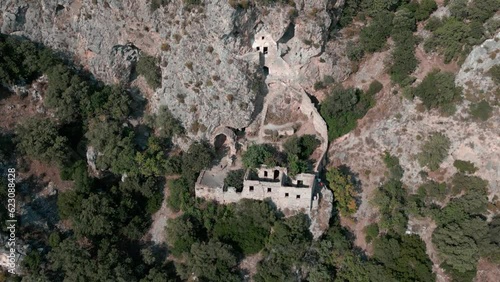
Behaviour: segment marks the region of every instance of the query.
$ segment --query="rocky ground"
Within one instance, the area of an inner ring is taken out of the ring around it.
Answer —
[[[262,67],[259,60],[249,59],[245,55],[254,52],[252,45],[256,33],[264,31],[282,45],[283,55],[299,74],[301,84],[310,88],[317,79],[325,74],[338,73],[340,77],[347,72],[346,66],[336,62],[345,60],[344,56],[339,56],[334,45],[327,43],[328,27],[336,22],[343,1],[314,0],[305,2],[299,1],[295,5],[284,4],[270,9],[259,7],[246,10],[232,8],[227,1],[205,1],[204,5],[188,8],[179,1],[170,1],[165,6],[152,9],[149,0],[100,1],[67,0],[58,2],[43,1],[9,0],[0,2],[1,11],[0,18],[1,32],[25,36],[54,48],[81,64],[98,78],[106,82],[127,84],[135,78],[134,67],[141,51],[156,56],[160,59],[163,84],[149,99],[151,109],[156,109],[160,105],[168,105],[176,117],[180,118],[190,135],[197,138],[208,137],[215,128],[222,125],[237,128],[247,127],[261,110],[258,105],[262,95]]]
[[[330,146],[329,156],[334,165],[347,164],[361,182],[362,189],[361,198],[361,206],[352,219],[343,218],[342,223],[352,229],[356,235],[356,244],[370,253],[371,247],[365,241],[363,228],[377,220],[377,210],[369,203],[375,191],[385,179],[386,170],[381,155],[386,151],[398,157],[404,170],[403,181],[409,193],[415,192],[419,185],[431,179],[440,182],[446,181],[457,172],[452,162],[457,159],[471,161],[479,170],[474,174],[489,181],[490,199],[500,194],[500,118],[499,109],[495,107],[492,117],[485,122],[474,119],[468,114],[468,106],[471,102],[466,99],[460,104],[455,115],[447,117],[435,111],[425,111],[417,98],[413,101],[402,98],[397,89],[390,88],[389,78],[384,69],[389,50],[368,57],[359,67],[359,71],[344,82],[345,86],[365,87],[374,79],[379,80],[385,87],[378,95],[376,106],[358,123],[358,127],[350,133],[334,141]],[[492,39],[474,49],[460,69],[453,63],[446,65],[439,56],[423,54],[420,46],[415,50],[420,63],[415,73],[418,82],[429,72],[436,68],[445,71],[458,72],[457,84],[466,86],[466,95],[470,87],[477,87],[473,93],[484,93],[473,100],[487,98],[494,103],[499,103],[496,87],[485,73],[497,59],[492,54],[500,52],[498,40]],[[428,170],[419,165],[415,157],[426,138],[434,132],[443,132],[451,141],[449,155],[442,163],[439,170],[429,173],[429,179],[423,179],[418,173]],[[440,281],[447,281],[447,277],[438,266],[439,261],[433,249],[431,241],[432,233],[432,224],[428,225],[427,231],[421,234],[427,245],[428,253],[435,264],[434,268]]]

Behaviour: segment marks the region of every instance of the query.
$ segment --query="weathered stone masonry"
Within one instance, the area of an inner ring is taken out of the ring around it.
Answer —
[[[314,174],[309,174],[303,173],[299,174],[293,179],[288,177],[286,168],[278,167],[270,168],[262,167],[258,170],[256,175],[251,170],[247,170],[244,179],[244,186],[241,192],[237,192],[234,187],[211,187],[204,179],[206,171],[201,172],[195,187],[195,192],[196,196],[209,200],[213,200],[223,204],[238,202],[242,199],[246,199],[263,200],[269,198],[276,206],[279,210],[299,211],[308,212],[312,209],[316,208],[318,204],[318,196],[316,190],[316,178]]]

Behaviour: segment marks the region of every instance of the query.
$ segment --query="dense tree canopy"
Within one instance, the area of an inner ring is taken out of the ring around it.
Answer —
[[[333,191],[337,205],[338,210],[340,211],[341,215],[346,216],[350,215],[356,212],[358,205],[356,201],[357,194],[351,176],[345,174],[335,167],[331,167],[327,172],[326,177],[329,183],[329,186]]]
[[[345,134],[352,130],[356,125],[357,119],[363,117],[366,113],[374,104],[374,100],[372,96],[365,93],[360,89],[352,88],[345,89],[341,87],[337,87],[324,99],[320,105],[320,113],[325,120],[328,126],[328,134],[330,141]]]
[[[66,162],[69,158],[70,151],[68,147],[68,140],[66,137],[59,135],[58,128],[56,124],[49,119],[39,118],[33,118],[25,121],[25,122],[18,126],[17,131],[18,141],[17,145],[20,150],[29,156],[42,161],[55,163],[61,165]]]

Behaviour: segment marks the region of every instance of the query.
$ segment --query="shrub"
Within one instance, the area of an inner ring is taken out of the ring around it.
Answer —
[[[494,65],[488,72],[489,75],[493,80],[496,84],[500,84],[500,65],[496,64],[498,65]]]
[[[329,186],[333,191],[337,205],[337,208],[342,216],[348,216],[356,212],[358,205],[356,201],[357,194],[354,187],[353,182],[350,176],[343,173],[338,169],[332,166],[328,171],[326,175],[327,181],[329,182]]]
[[[364,55],[364,51],[363,47],[357,44],[353,46],[353,44],[351,44],[352,47],[348,49],[347,54],[348,58],[352,61],[354,62],[358,62],[362,59]]]
[[[371,96],[373,96],[380,92],[383,88],[383,85],[377,80],[375,80],[370,83],[369,88],[366,93],[366,95]]]
[[[35,159],[36,159],[46,162],[62,165],[69,161],[69,155],[70,151],[68,145],[68,138],[59,135],[57,125],[49,119],[39,119],[28,119],[17,127],[17,145],[20,151]]]
[[[443,23],[441,19],[437,17],[431,17],[427,22],[426,26],[425,24],[425,29],[430,31],[433,32],[443,25]]]
[[[416,40],[413,33],[416,29],[416,24],[414,15],[410,10],[405,8],[398,11],[393,20],[393,27],[391,34],[396,46],[392,54],[392,62],[389,69],[392,81],[396,82],[402,86],[409,82],[408,77],[414,71],[418,64],[415,54],[415,48]]]
[[[395,232],[398,234],[403,234],[407,227],[408,217],[408,213],[405,207],[408,205],[408,196],[406,190],[404,189],[401,181],[393,178],[391,178],[377,190],[373,202],[379,207],[380,215],[379,228]]]
[[[147,82],[149,86],[153,89],[159,88],[161,85],[161,71],[158,60],[152,56],[146,54],[146,53],[142,53],[137,63],[136,69],[139,75],[143,75]]]
[[[379,228],[377,223],[373,223],[365,227],[365,238],[368,243],[369,243],[378,236],[379,232]]]
[[[427,166],[431,170],[437,170],[440,164],[448,155],[448,151],[450,147],[450,142],[449,138],[445,135],[441,133],[434,133],[423,145],[420,152],[417,156],[418,161],[421,166]]]
[[[476,172],[478,170],[472,162],[468,161],[459,160],[455,160],[453,164],[458,171],[462,173],[468,173],[472,174]]]
[[[491,117],[493,109],[487,101],[483,100],[480,102],[475,104],[471,104],[469,109],[472,116],[483,121],[487,120]]]
[[[205,142],[196,142],[191,144],[187,152],[184,153],[182,157],[182,173],[185,178],[194,182],[198,173],[202,170],[210,166],[215,155],[214,149],[209,143]]]
[[[392,22],[393,14],[388,12],[384,11],[377,14],[369,25],[361,30],[360,37],[360,43],[363,47],[364,51],[370,53],[375,52],[380,50],[384,47],[388,37],[389,37],[392,26]]]
[[[436,200],[441,201],[445,200],[446,197],[448,193],[447,192],[447,187],[445,183],[439,183],[432,181],[429,182],[422,185],[418,188],[417,193],[426,204],[429,204]]]
[[[396,157],[389,154],[389,152],[385,152],[385,154],[383,160],[385,164],[389,170],[390,174],[390,178],[398,179],[398,180],[402,178],[404,173],[404,171],[400,164],[399,159]]]
[[[326,87],[323,82],[324,81],[316,81],[314,84],[314,90],[318,90],[325,89]]]
[[[167,43],[162,43],[161,48],[161,50],[165,52],[170,51],[171,48],[169,44]]]
[[[224,180],[224,186],[227,187],[235,187],[237,192],[241,192],[243,188],[243,182],[245,173],[245,169],[239,169],[237,170],[233,170],[229,171],[225,179]]]
[[[276,163],[273,157],[276,152],[275,148],[267,144],[254,144],[249,146],[247,150],[243,153],[242,158],[243,165],[247,168],[255,168],[261,165],[261,164],[265,164],[273,167]]]
[[[193,205],[194,199],[194,190],[192,186],[189,181],[184,178],[180,178],[173,180],[169,181],[168,185],[170,193],[167,199],[167,205],[175,212],[182,210],[186,210]]]
[[[424,47],[426,52],[434,51],[435,50],[444,55],[445,63],[448,63],[459,56],[463,50],[463,46],[467,43],[471,43],[469,39],[471,34],[470,28],[467,24],[452,17],[451,17],[433,31],[433,36],[425,42]]]
[[[345,89],[341,87],[335,87],[320,105],[320,113],[325,120],[328,126],[328,131],[329,139],[332,140],[347,133],[351,130],[355,128],[357,120],[365,115],[369,108],[373,106],[374,102],[373,97],[367,93],[364,93],[361,89],[353,88]]]
[[[468,8],[469,19],[482,23],[486,22],[490,18],[497,12],[500,6],[500,0],[473,0]]]
[[[242,200],[236,204],[230,205],[227,210],[227,216],[217,220],[213,229],[213,237],[223,241],[232,242],[236,249],[241,251],[245,255],[253,254],[259,252],[264,246],[271,232],[271,228],[276,219],[276,214],[268,202],[247,200]]]
[[[169,0],[151,0],[150,7],[150,8],[152,12],[156,11],[157,9],[163,6],[164,6],[170,2]]]
[[[455,86],[454,80],[455,78],[454,74],[445,72],[433,71],[427,75],[424,79],[414,90],[414,94],[420,98],[427,109],[440,108],[442,112],[447,112],[450,107],[454,107],[453,103],[460,100],[462,92],[461,88]]]
[[[433,12],[438,8],[436,3],[435,0],[422,0],[419,5],[416,11],[415,12],[415,17],[417,21],[422,21],[427,19],[430,15]]]

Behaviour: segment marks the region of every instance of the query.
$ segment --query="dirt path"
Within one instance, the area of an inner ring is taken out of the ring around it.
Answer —
[[[148,238],[152,241],[157,244],[162,244],[166,243],[165,233],[165,229],[167,225],[167,220],[178,217],[182,213],[175,213],[168,207],[167,203],[167,199],[169,195],[168,180],[167,181],[164,188],[164,199],[160,209],[152,216],[152,222],[150,230],[146,234],[144,239]]]

